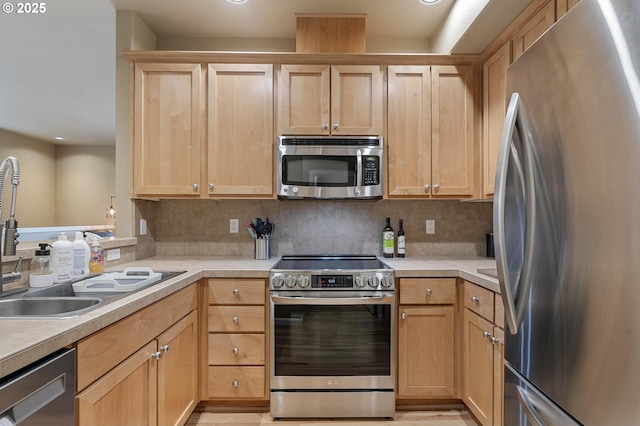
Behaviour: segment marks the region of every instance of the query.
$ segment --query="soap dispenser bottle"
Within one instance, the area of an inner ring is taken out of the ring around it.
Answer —
[[[32,287],[46,287],[52,285],[54,282],[54,275],[52,269],[51,270],[49,243],[39,243],[40,248],[35,251],[35,255],[31,262],[29,278],[29,285]]]
[[[89,273],[89,264],[91,256],[91,250],[88,244],[83,238],[83,234],[81,231],[77,231],[75,235],[75,239],[73,243],[73,279],[88,277]]]
[[[54,283],[60,283],[70,281],[73,277],[73,245],[67,238],[65,233],[61,232],[57,240],[52,244],[51,257],[51,264],[54,274]]]
[[[91,249],[91,257],[89,263],[89,267],[90,273],[104,273],[104,251],[100,246],[99,239],[93,239]]]

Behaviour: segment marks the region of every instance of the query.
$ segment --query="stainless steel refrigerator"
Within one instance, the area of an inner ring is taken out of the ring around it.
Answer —
[[[582,0],[508,68],[507,87],[511,94],[499,156],[494,201],[495,252],[506,315],[504,426],[539,425],[640,426],[640,0]]]

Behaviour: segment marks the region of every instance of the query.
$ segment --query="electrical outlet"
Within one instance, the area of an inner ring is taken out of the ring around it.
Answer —
[[[239,224],[238,219],[230,219],[229,226],[229,232],[232,233],[238,233],[239,231]]]
[[[111,261],[119,260],[120,258],[120,249],[118,248],[115,249],[107,250],[107,260],[108,262]]]
[[[147,233],[147,221],[144,219],[140,219],[139,227],[139,231],[140,235],[146,235]]]
[[[435,220],[426,220],[426,234],[435,234]]]

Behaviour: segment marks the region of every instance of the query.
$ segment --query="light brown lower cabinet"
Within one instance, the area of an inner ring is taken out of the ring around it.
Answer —
[[[78,358],[78,380],[81,391],[76,395],[77,413],[77,424],[82,426],[103,425],[184,425],[198,403],[198,335],[195,285],[162,300],[84,339],[77,344]],[[118,341],[143,340],[146,333],[153,333],[165,321],[173,323],[142,347],[119,361],[119,356],[125,353]],[[100,371],[105,362],[102,358],[105,353],[107,358],[117,359],[111,367],[96,380],[84,386],[92,371]],[[128,334],[125,330],[137,327],[143,328]]]

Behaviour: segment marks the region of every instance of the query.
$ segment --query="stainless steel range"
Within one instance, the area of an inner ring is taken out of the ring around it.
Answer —
[[[392,270],[374,256],[284,256],[271,271],[270,278],[270,402],[271,416],[275,418],[297,417],[393,417],[395,413],[396,351],[395,322],[396,318],[394,274]]]

